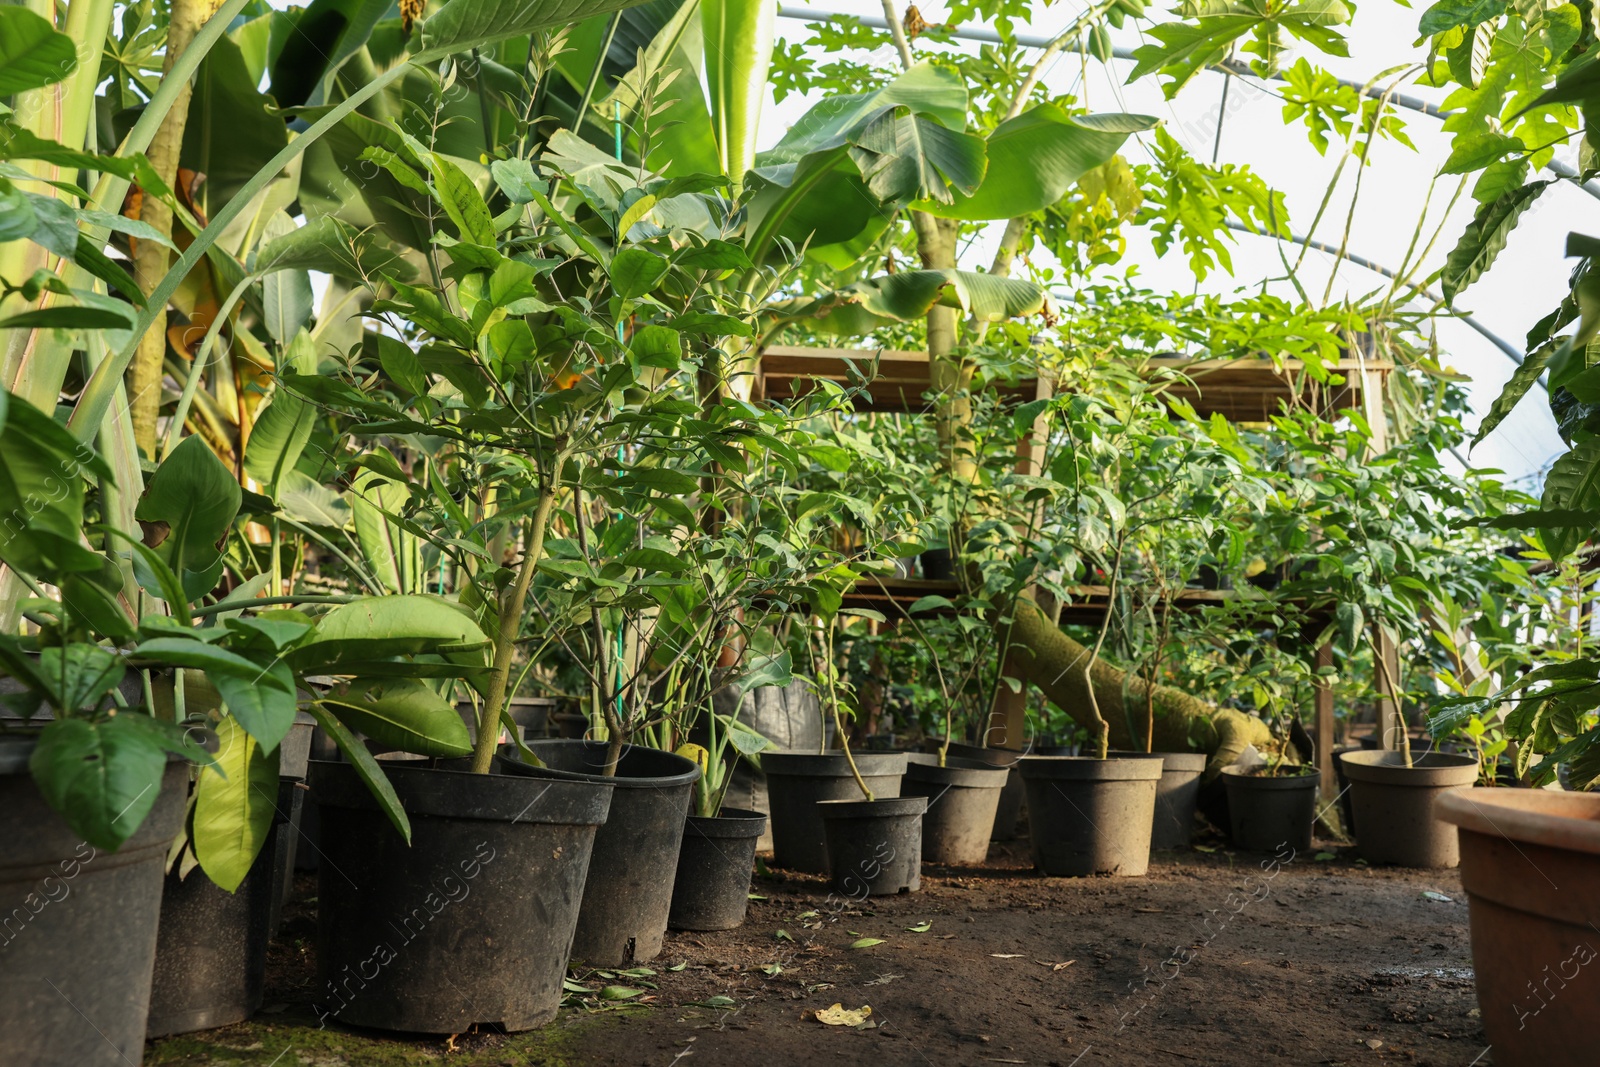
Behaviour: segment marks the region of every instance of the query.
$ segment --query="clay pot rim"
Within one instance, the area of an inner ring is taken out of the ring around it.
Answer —
[[[1600,855],[1600,794],[1593,794],[1541,789],[1522,789],[1480,786],[1446,793],[1437,799],[1435,810],[1437,817],[1457,825],[1463,830],[1554,848]]]
[[[1412,768],[1405,767],[1403,753],[1384,750],[1358,750],[1337,754],[1347,778],[1352,781],[1404,788],[1462,788],[1476,783],[1479,772],[1478,760],[1469,756],[1437,752],[1430,752],[1415,756]]]

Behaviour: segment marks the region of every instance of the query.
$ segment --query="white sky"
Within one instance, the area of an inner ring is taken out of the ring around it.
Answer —
[[[1491,271],[1457,298],[1457,307],[1518,348],[1529,327],[1560,301],[1572,263],[1562,258],[1566,232],[1574,229],[1600,233],[1600,202],[1565,181],[1547,191],[1525,217]],[[1337,144],[1320,157],[1299,126],[1285,127],[1281,101],[1271,94],[1282,85],[1235,78],[1221,137],[1219,161],[1247,165],[1286,196],[1293,231],[1304,235],[1339,161]],[[1430,179],[1447,157],[1450,146],[1437,118],[1401,110],[1416,153],[1392,141],[1380,142],[1364,175],[1348,251],[1394,270],[1401,264],[1426,198]],[[1055,92],[1073,91],[1095,111],[1124,110],[1158,116],[1198,159],[1210,160],[1224,78],[1202,73],[1169,104],[1151,77],[1133,86],[1122,85],[1133,64],[1121,60],[1107,66],[1072,55],[1058,58],[1044,82]],[[1421,8],[1407,9],[1392,0],[1368,0],[1347,30],[1351,60],[1309,55],[1311,63],[1362,83],[1388,68],[1422,61],[1424,49],[1412,45]],[[1470,457],[1474,466],[1503,468],[1510,476],[1536,478],[1565,447],[1555,432],[1543,389],[1537,389]],[[1469,387],[1475,412],[1485,412],[1515,367],[1505,354],[1462,322],[1441,317],[1437,326],[1445,361],[1474,379]],[[1222,294],[1283,273],[1274,241],[1240,234],[1233,252],[1234,277],[1215,272],[1200,288]],[[1159,259],[1142,233],[1130,228],[1127,262],[1139,264],[1143,283],[1153,289],[1188,291],[1195,286],[1185,258],[1177,249]],[[1337,246],[1349,206],[1355,166],[1349,165],[1315,237]],[[1440,266],[1474,211],[1469,187],[1448,219],[1422,274]],[[772,144],[809,104],[792,97],[764,113],[762,146]],[[1386,279],[1347,262],[1340,265],[1332,296],[1367,293]],[[1068,24],[1077,5],[1040,6],[1031,26],[1017,31],[1049,36]],[[1333,256],[1311,251],[1300,271],[1311,294],[1321,294]],[[813,8],[882,17],[876,0],[809,0]],[[1433,226],[1459,179],[1442,177],[1434,194]],[[804,22],[780,17],[777,32],[788,41],[809,38]],[[947,9],[937,0],[918,5],[928,23],[943,22]],[[1143,41],[1131,25],[1113,35],[1117,46],[1136,47]],[[1402,91],[1439,102],[1442,92],[1408,85]],[[1145,150],[1131,141],[1123,153],[1134,163],[1148,160]],[[1275,289],[1287,297],[1293,293],[1285,282]],[[1289,247],[1291,263],[1299,248]]]

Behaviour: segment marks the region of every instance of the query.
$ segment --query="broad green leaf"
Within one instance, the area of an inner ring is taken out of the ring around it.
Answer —
[[[1058,203],[1082,176],[1111,159],[1130,134],[1154,128],[1160,121],[1150,116],[1119,114],[1070,116],[1053,104],[1042,104],[1000,125],[986,138],[987,172],[981,185],[971,195],[958,191],[951,202],[920,204],[916,207],[941,216],[969,220],[1001,219],[1029,214]]]
[[[240,485],[199,434],[185,438],[157,468],[137,506],[136,517],[143,523],[166,527],[164,536],[154,550],[184,582],[185,592],[192,602],[211,590],[190,588],[191,576],[205,572],[220,559],[220,545],[236,518],[242,498]]]
[[[1600,512],[1600,439],[1589,437],[1577,441],[1572,449],[1557,459],[1546,476],[1541,502],[1544,511]],[[1553,559],[1563,559],[1595,531],[1591,524],[1576,527],[1543,530],[1540,535],[1543,544]]]
[[[309,674],[345,667],[359,669],[372,661],[400,655],[470,652],[487,648],[490,643],[465,609],[440,597],[422,594],[369,597],[336,607],[318,621],[317,628],[306,642],[287,657],[295,668]]]
[[[49,647],[39,650],[37,673],[49,682],[58,706],[70,712],[95,710],[106,695],[120,683],[125,674],[125,666],[121,657],[97,645],[76,642],[60,647]]]
[[[365,745],[351,735],[348,729],[331,713],[314,702],[308,709],[325,732],[343,754],[367,786],[390,821],[408,844],[411,840],[411,830],[405,810],[379,765]]]
[[[768,75],[775,36],[777,5],[763,0],[702,0],[699,6],[704,38],[705,71],[712,119],[723,173],[739,181],[754,164],[757,132],[762,104],[768,94]]]
[[[1440,0],[1425,11],[1419,23],[1418,29],[1419,35],[1430,36],[1459,27],[1469,29],[1505,13],[1507,6],[1506,0]]]
[[[356,478],[347,497],[353,523],[365,562],[384,587],[395,593],[414,593],[425,588],[426,576],[423,572],[421,541],[388,516],[403,513],[412,496],[411,487],[386,479],[367,469]]]
[[[43,797],[65,820],[74,833],[98,849],[114,852],[140,827],[158,797],[167,761],[166,752],[147,732],[120,720],[140,713],[126,712],[98,721],[75,718],[54,720],[45,726],[30,760],[30,769]]]
[[[639,0],[449,0],[422,24],[421,49],[412,59],[419,63],[434,62],[447,55],[478,49],[546,27],[570,24],[595,15],[633,6]]]
[[[384,276],[408,280],[415,274],[414,268],[396,253],[382,245],[375,230],[360,230],[331,215],[324,215],[262,244],[256,254],[253,270],[259,274],[291,269],[317,271],[352,280]]]
[[[106,559],[83,545],[85,476],[111,477],[102,459],[86,446],[79,445],[62,426],[21,398],[7,395],[4,426],[0,430],[0,516],[12,517],[0,522],[0,560],[36,578],[59,585],[67,573],[99,571]]]
[[[1439,172],[1443,174],[1463,174],[1482,169],[1500,160],[1510,153],[1523,151],[1525,146],[1520,138],[1493,131],[1484,131],[1459,136],[1454,140],[1451,153]]]
[[[414,679],[363,680],[359,678],[324,698],[321,703],[352,729],[387,747],[426,756],[453,758],[470,754],[473,745],[467,727],[452,704],[446,701],[427,685]]]
[[[492,217],[482,195],[474,183],[457,165],[438,153],[430,153],[424,160],[433,178],[436,198],[458,230],[462,241],[492,247],[495,243],[495,231]]]
[[[934,305],[953,306],[987,324],[1039,313],[1051,306],[1048,294],[1035,283],[985,274],[947,270],[915,270],[872,278],[814,300],[791,302],[776,309],[782,320],[803,322],[817,332],[859,337],[890,322],[922,318]]]
[[[1525,395],[1535,384],[1559,346],[1557,342],[1549,342],[1527,355],[1494,401],[1481,422],[1472,440],[1474,446],[1484,440],[1511,412]]]
[[[1517,190],[1502,195],[1493,201],[1479,206],[1473,219],[1448,257],[1441,274],[1441,287],[1447,303],[1479,278],[1488,269],[1505,246],[1520,217],[1554,180],[1531,182]]]
[[[108,308],[74,305],[70,306],[55,306],[25,311],[0,320],[0,330],[66,329],[71,330],[127,330],[132,322],[131,315]]]
[[[63,81],[77,69],[77,57],[72,38],[59,32],[44,18],[24,6],[0,6],[0,99]]]
[[[298,704],[293,674],[283,662],[274,659],[256,681],[235,674],[223,672],[209,673],[207,678],[216,688],[232,714],[265,751],[275,751],[292,727]]]
[[[984,139],[972,134],[949,130],[932,119],[914,114],[904,104],[885,110],[852,137],[848,153],[872,194],[883,203],[897,203],[907,200],[927,200],[946,205],[953,204],[955,192],[971,196],[983,179],[987,164]]]
[[[244,880],[270,834],[277,803],[279,762],[277,752],[268,753],[231,715],[223,718],[216,728],[219,743],[214,766],[202,768],[196,785],[193,821],[193,846],[200,866],[216,885],[232,894]]]
[[[612,284],[618,295],[626,299],[636,299],[647,294],[661,281],[669,268],[669,261],[658,255],[641,248],[627,248],[617,252],[612,261],[610,271]]]
[[[286,517],[308,525],[329,527],[341,530],[350,526],[353,512],[344,495],[297,470],[291,470],[286,475],[278,493],[281,511]]]
[[[259,409],[247,443],[243,462],[245,473],[261,485],[270,497],[277,500],[285,477],[297,463],[309,439],[318,413],[308,402],[279,388],[264,407]],[[297,374],[314,374],[316,369],[315,350],[308,334],[301,330],[294,335],[284,361]]]
[[[770,686],[783,687],[788,686],[793,679],[791,655],[787,650],[775,654],[753,657],[746,669],[730,683],[737,685],[741,691],[747,693],[757,688]]]

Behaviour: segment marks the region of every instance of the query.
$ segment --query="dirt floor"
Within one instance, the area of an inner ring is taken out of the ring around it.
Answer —
[[[273,953],[266,1004],[256,1018],[239,1026],[151,1043],[145,1064],[354,1065],[449,1063],[472,1067],[548,1064],[660,1067],[769,1067],[776,1064],[947,1065],[1024,1064],[1074,1067],[1403,1064],[1480,1067],[1493,1063],[1483,1042],[1473,989],[1465,904],[1456,873],[1369,869],[1345,849],[1300,854],[1272,868],[1272,856],[1233,852],[1215,840],[1208,850],[1156,854],[1147,878],[1054,879],[1034,876],[1024,842],[996,844],[984,869],[925,868],[921,892],[863,902],[832,896],[821,878],[766,873],[757,878],[745,926],[722,933],[673,933],[649,973],[609,974],[574,969],[571,1003],[555,1024],[531,1034],[407,1040],[317,1026],[311,1011],[313,903],[304,899],[291,911]],[[815,1017],[834,1005],[871,1011],[859,1025],[827,1025]]]

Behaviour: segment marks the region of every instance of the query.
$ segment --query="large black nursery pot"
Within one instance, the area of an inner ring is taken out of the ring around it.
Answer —
[[[606,820],[613,793],[610,784],[555,777],[530,768],[482,775],[430,766],[430,760],[384,760],[386,773],[412,824],[411,846],[395,830],[351,764],[312,760],[308,783],[322,810],[322,861],[319,866],[318,983],[314,1005],[320,1020],[395,1031],[454,1034],[482,1024],[514,1031],[538,1027],[557,1014],[596,831]]]
[[[1405,767],[1403,753],[1388,751],[1356,751],[1343,754],[1341,761],[1349,782],[1352,806],[1363,829],[1357,840],[1361,855],[1370,863],[1425,868],[1453,868],[1461,862],[1458,836],[1453,825],[1440,819],[1434,812],[1438,799],[1446,793],[1474,786],[1478,776],[1478,760],[1470,756],[1431,752],[1414,757],[1412,768]]]
[[[764,751],[759,756],[767,781],[775,867],[820,874],[830,873],[819,802],[858,798],[862,797],[847,757],[843,752],[826,754]],[[897,798],[908,760],[904,753],[858,753],[853,756],[857,769],[871,792],[878,798]]]
[[[1238,847],[1251,851],[1274,852],[1286,845],[1297,851],[1305,851],[1311,847],[1313,826],[1319,798],[1320,772],[1287,776],[1263,776],[1224,770],[1222,774],[1228,800],[1231,838]]]
[[[1589,1067],[1600,1059],[1595,1029],[1596,1008],[1600,1003],[1600,795],[1552,790],[1479,787],[1447,792],[1438,799],[1438,816],[1459,827],[1462,884],[1467,893],[1474,976],[1484,1032],[1496,1067]]]
[[[1009,769],[980,761],[948,757],[944,767],[939,767],[937,755],[914,754],[908,757],[908,765],[901,787],[901,797],[918,796],[927,798],[926,814],[922,817],[922,858],[929,862],[951,865],[980,865],[986,858],[999,802],[1010,774]]]
[[[922,855],[922,819],[928,808],[927,798],[919,796],[880,798],[869,801],[861,798],[858,790],[856,798],[821,801],[817,806],[824,827],[826,848],[830,866],[830,886],[834,891],[856,899],[918,891],[920,887],[920,866]]]
[[[573,959],[601,967],[629,966],[654,959],[662,950],[673,894],[673,887],[692,790],[702,771],[696,763],[674,753],[624,744],[614,777],[602,776],[608,748],[606,742],[560,739],[537,740],[528,745],[555,776],[615,786],[608,821],[596,836],[572,950]],[[517,772],[534,769],[514,762],[507,765]]]
[[[757,845],[768,821],[762,813],[738,809],[724,808],[718,817],[691,816],[687,819],[672,891],[669,924],[672,929],[700,931],[725,930],[742,925],[747,911]]]
[[[35,740],[17,735],[0,737],[0,896],[5,910],[0,912],[0,1062],[9,1067],[137,1067],[143,1055],[166,854],[184,819],[187,763],[169,762],[154,806],[136,832],[113,855],[82,842],[40,796],[27,767]]]
[[[233,894],[216,886],[198,866],[185,874],[175,865],[166,875],[146,1037],[154,1038],[220,1027],[245,1020],[259,1008],[263,998],[268,944],[276,929],[293,868],[294,846],[314,719],[301,712],[279,748],[279,785],[271,831],[248,875]]]
[[[1030,839],[1035,866],[1044,874],[1054,876],[1084,876],[1098,874],[1141,876],[1147,873],[1156,793],[1163,769],[1161,762],[1151,759],[1096,758],[1075,756],[1027,756],[1019,763],[1027,791]]]
[[[1208,759],[1203,752],[1161,752],[1153,753],[1114,751],[1108,754],[1118,758],[1159,758],[1162,762],[1162,772],[1157,789],[1150,847],[1155,851],[1182,849],[1190,847],[1202,775]]]
[[[982,761],[991,765],[1008,768],[1009,773],[997,805],[990,841],[1009,841],[1015,839],[1025,800],[1025,788],[1018,765],[1023,752],[999,747],[984,747],[952,742],[948,749],[948,756]]]

